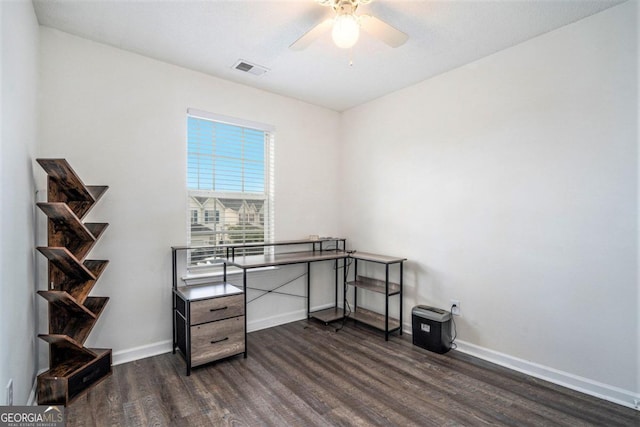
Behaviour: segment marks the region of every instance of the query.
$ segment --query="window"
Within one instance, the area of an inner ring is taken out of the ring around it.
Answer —
[[[269,241],[273,240],[273,129],[268,126],[215,115],[190,109],[187,118],[187,162],[188,209],[191,221],[188,231],[188,241],[190,246],[204,246]],[[205,263],[206,259],[217,254],[215,249],[191,253],[191,265]]]
[[[219,211],[217,210],[205,210],[204,215],[204,222],[205,224],[209,224],[217,222],[219,222]]]

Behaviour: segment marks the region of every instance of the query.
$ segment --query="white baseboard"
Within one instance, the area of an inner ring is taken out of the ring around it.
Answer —
[[[26,403],[26,406],[37,406],[37,377],[48,370],[47,368],[43,368],[39,370],[38,370],[34,379],[34,381]]]
[[[37,404],[37,400],[36,396],[37,390],[37,375],[41,374],[39,372],[36,376],[33,383],[32,388],[30,391],[27,402],[26,401],[26,406],[36,406]]]
[[[170,352],[172,351],[172,339],[150,344],[112,353],[112,361],[114,366],[117,365],[129,362]]]
[[[574,390],[633,409],[640,410],[640,394],[602,383],[586,378],[535,363],[456,339],[457,346],[456,350],[495,364]],[[412,325],[404,323],[403,332],[412,335]]]
[[[120,351],[112,353],[112,361],[114,366],[125,363],[170,352],[172,351],[172,339]],[[252,332],[304,319],[306,318],[306,310],[303,309],[267,318],[260,319],[247,324],[247,331]],[[333,304],[324,305],[312,308],[312,311],[325,309],[333,306]]]
[[[248,322],[247,327],[247,332],[252,332],[289,323],[300,320],[306,319],[307,317],[306,309],[296,311],[257,320],[257,321]],[[320,306],[312,307],[311,312],[334,307],[334,302]]]
[[[268,328],[269,328],[296,321],[301,320],[306,318],[306,310],[297,310],[299,311],[291,312],[279,315],[261,319],[247,323],[247,332],[253,332]]]
[[[505,354],[462,341],[456,339],[457,350],[476,357],[546,381],[628,407],[639,410],[640,394],[602,383],[576,375]]]
[[[36,391],[37,383],[38,382],[34,383],[30,392],[28,399],[26,403],[26,406],[35,406],[37,405],[36,398]]]

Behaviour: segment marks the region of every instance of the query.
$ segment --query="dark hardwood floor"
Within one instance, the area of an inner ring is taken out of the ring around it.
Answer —
[[[342,425],[371,426],[450,426],[454,425],[561,426],[640,426],[640,412],[570,390],[485,362],[455,351],[440,355],[413,346],[409,337],[394,336],[386,343],[381,333],[348,323],[341,331],[314,321],[301,321],[249,334],[248,359],[238,356],[193,370],[190,377],[185,377],[185,364],[179,355],[166,354],[113,367],[113,375],[67,407],[68,426],[211,426],[226,425],[249,426],[330,426]]]

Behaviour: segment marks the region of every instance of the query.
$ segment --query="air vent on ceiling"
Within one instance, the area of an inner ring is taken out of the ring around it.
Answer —
[[[239,60],[231,67],[237,70],[259,76],[270,70],[265,67],[255,64],[250,63],[244,60]]]

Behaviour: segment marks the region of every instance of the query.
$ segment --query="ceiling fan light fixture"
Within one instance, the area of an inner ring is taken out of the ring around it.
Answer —
[[[320,5],[332,8],[335,14],[333,18],[326,19],[314,27],[289,46],[293,51],[299,51],[304,49],[332,27],[332,39],[337,47],[347,49],[353,47],[358,40],[361,29],[372,37],[381,41],[393,48],[401,47],[408,39],[408,35],[390,25],[377,17],[366,14],[358,16],[357,11],[360,5],[367,4],[374,0],[316,0]]]
[[[360,27],[357,16],[350,14],[341,14],[335,17],[332,32],[332,37],[335,44],[340,48],[351,48],[358,40],[360,31]]]

